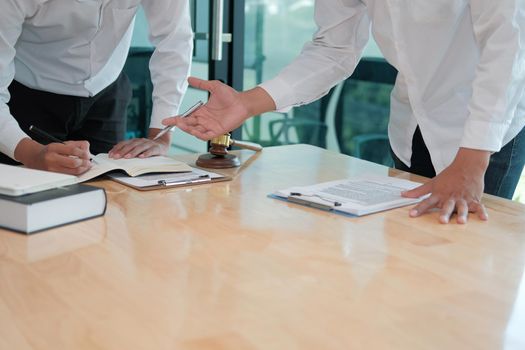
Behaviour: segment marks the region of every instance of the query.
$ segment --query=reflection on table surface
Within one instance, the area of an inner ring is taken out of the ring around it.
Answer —
[[[415,219],[408,218],[408,207],[359,218],[344,217],[271,199],[266,196],[276,189],[338,179],[365,173],[386,174],[417,180],[422,178],[306,145],[267,148],[255,156],[249,151],[239,151],[243,167],[224,171],[234,179],[227,182],[143,192],[103,179],[91,183],[105,188],[109,199],[106,216],[28,236],[0,230],[0,349],[388,349],[525,349],[525,275],[525,205],[488,196],[484,199],[491,219],[483,223],[473,216],[467,225],[440,225],[436,213]],[[197,155],[179,157],[191,163]]]

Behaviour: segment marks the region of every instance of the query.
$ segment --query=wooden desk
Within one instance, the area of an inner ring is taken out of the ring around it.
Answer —
[[[338,179],[368,171],[385,175],[389,169],[307,145],[267,148],[239,170],[233,170],[234,181],[187,188],[140,192],[107,180],[94,182],[107,190],[109,202],[105,217],[29,236],[0,231],[0,349],[121,349],[248,349],[525,349],[525,206],[487,196],[490,222],[481,222],[473,217],[467,225],[439,225],[436,214],[414,219],[408,218],[408,207],[360,218],[348,218],[267,198],[267,194],[278,188]]]

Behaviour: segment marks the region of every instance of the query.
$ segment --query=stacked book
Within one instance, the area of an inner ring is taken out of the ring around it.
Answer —
[[[0,227],[28,234],[71,223],[104,215],[106,207],[106,195],[104,189],[77,183],[78,179],[74,176],[56,173],[0,164]]]

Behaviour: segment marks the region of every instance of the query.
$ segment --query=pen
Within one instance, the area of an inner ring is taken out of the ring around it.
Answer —
[[[39,136],[51,142],[58,143],[64,143],[63,141],[38,128],[33,125],[32,124],[29,128],[29,131],[33,132],[34,134]]]
[[[324,204],[308,201],[291,195],[287,198],[289,202],[290,202],[307,206],[327,211],[332,211],[334,208],[332,206]]]
[[[64,144],[64,141],[61,140],[33,125],[29,126],[29,131],[51,142]],[[90,160],[95,162],[94,158],[94,154],[93,156],[90,152]]]
[[[188,116],[201,106],[204,104],[200,99],[196,104],[191,107],[185,112],[179,117],[182,118],[183,118]],[[168,126],[163,129],[152,139],[155,140],[157,139],[169,131],[170,131],[175,127],[173,124],[172,126]]]
[[[159,179],[158,184],[162,186],[171,186],[187,184],[191,184],[206,181],[210,181],[211,177],[208,175],[200,175],[195,177],[187,179],[178,180],[170,181],[164,180],[160,180]]]
[[[315,197],[323,201],[329,202],[330,203],[335,207],[343,206],[341,202],[340,202],[325,198],[317,194],[305,194],[298,192],[290,192],[290,194],[288,197],[289,200],[292,201],[298,197]],[[300,199],[295,202],[303,201],[307,201],[305,200]],[[319,205],[323,205],[325,204],[321,204]]]

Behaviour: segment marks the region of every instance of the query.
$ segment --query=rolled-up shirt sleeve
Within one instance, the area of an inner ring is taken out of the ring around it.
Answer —
[[[286,110],[292,107],[309,103],[325,95],[334,85],[350,76],[357,64],[368,41],[370,33],[370,21],[362,1],[354,0],[316,0],[315,5],[315,20],[318,28],[311,42],[305,45],[300,55],[280,72],[276,77],[259,85],[267,91],[274,100],[278,110]]]
[[[144,0],[142,4],[149,24],[150,39],[155,48],[149,64],[153,86],[153,108],[151,117],[150,128],[164,128],[161,122],[164,118],[177,115],[181,101],[187,89],[187,80],[190,70],[193,45],[193,35],[191,26],[188,1],[176,0],[172,1],[166,0]]]
[[[14,159],[14,151],[19,142],[24,138],[28,137],[21,129],[17,122],[11,114],[7,104],[10,98],[8,88],[13,80],[15,72],[14,63],[14,59],[16,51],[15,46],[17,40],[20,35],[25,16],[31,11],[26,6],[25,1],[5,0],[2,4],[2,8],[0,12],[0,152],[1,152]]]
[[[480,49],[480,59],[473,84],[473,92],[469,107],[469,116],[466,122],[461,143],[461,147],[497,152],[501,149],[503,141],[518,107],[525,97],[525,2],[521,0],[471,0],[471,11],[475,37]]]

